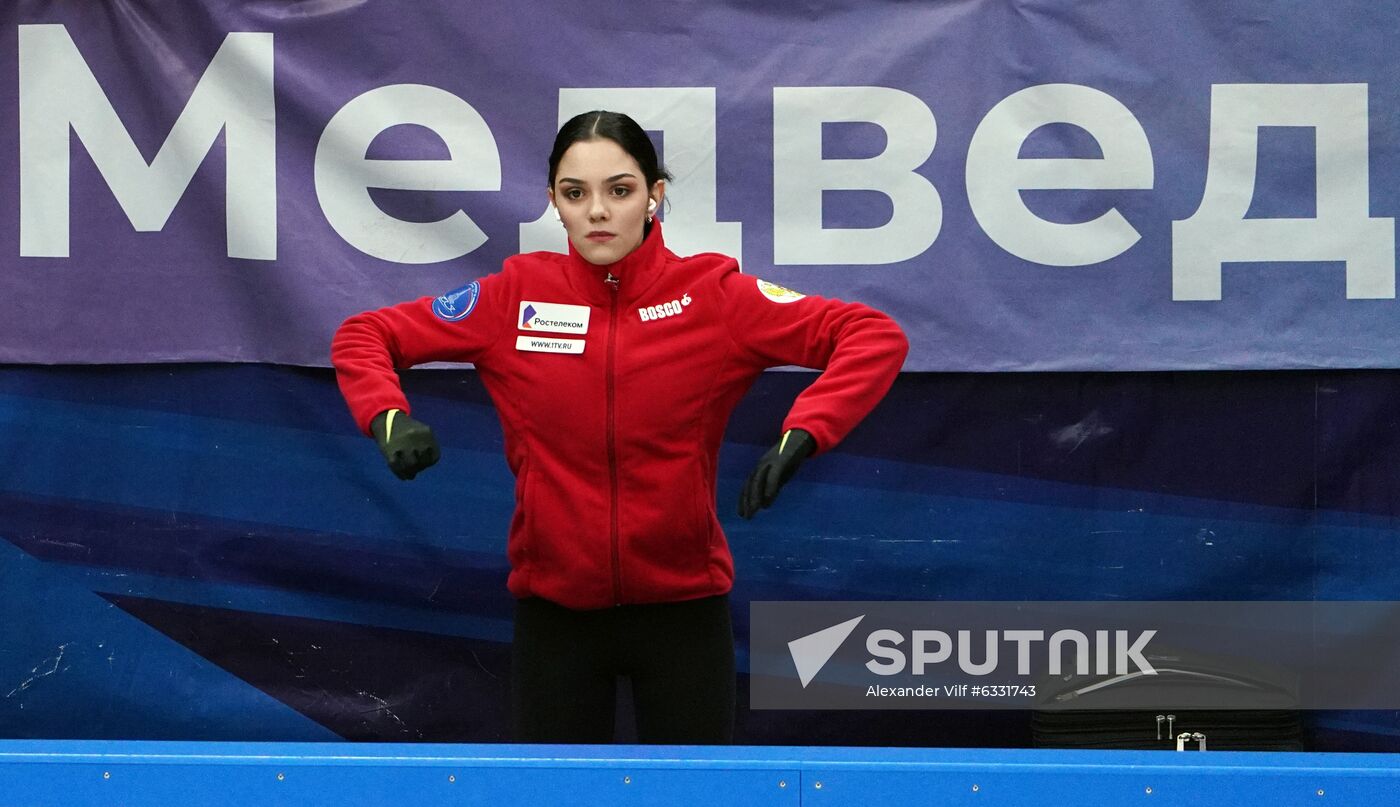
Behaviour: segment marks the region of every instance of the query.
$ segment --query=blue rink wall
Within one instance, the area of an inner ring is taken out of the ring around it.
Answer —
[[[419,370],[404,375],[416,416],[433,425],[445,449],[442,463],[410,484],[392,478],[370,441],[356,433],[328,371],[256,365],[161,365],[110,367],[8,367],[0,374],[0,738],[73,740],[495,742],[507,740],[506,693],[511,610],[503,551],[513,492],[494,411],[471,371]],[[748,523],[733,515],[740,482],[773,439],[787,406],[811,374],[767,373],[734,415],[720,459],[719,506],[739,573],[733,601],[741,669],[737,742],[748,745],[1026,746],[1030,717],[1022,712],[766,712],[747,709],[747,604],[772,599],[1400,600],[1400,373],[1380,371],[1063,374],[905,374],[873,416],[836,450],[807,464],[772,509]],[[1309,714],[1307,745],[1317,751],[1400,751],[1400,712]],[[1015,757],[1022,773],[1050,776],[1036,757]],[[847,804],[829,790],[804,796]]]
[[[1184,803],[1206,807],[1395,804],[1400,783],[1400,762],[1390,755],[1043,751],[967,749],[874,749],[790,747],[501,746],[415,745],[0,742],[0,782],[6,783],[6,803],[79,807],[119,804],[129,807],[225,807],[231,805],[333,805],[373,807],[410,803],[418,807],[509,804],[521,807],[572,805],[822,805],[826,807],[917,804],[1029,807],[1072,804],[1078,807],[1110,807]]]

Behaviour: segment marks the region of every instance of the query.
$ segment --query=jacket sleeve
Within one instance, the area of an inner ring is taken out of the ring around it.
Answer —
[[[744,356],[760,367],[795,365],[824,371],[798,396],[783,423],[782,429],[801,428],[814,436],[818,453],[834,446],[880,401],[895,379],[908,352],[908,342],[901,328],[888,316],[868,306],[813,296],[804,296],[738,272],[737,268],[722,275],[720,286],[732,337]]]
[[[396,370],[432,361],[479,362],[499,337],[509,316],[504,307],[509,300],[502,274],[494,274],[438,297],[427,297],[350,316],[335,332],[331,346],[331,359],[340,389],[359,428],[368,435],[370,421],[379,413],[392,408],[412,413],[402,390]]]

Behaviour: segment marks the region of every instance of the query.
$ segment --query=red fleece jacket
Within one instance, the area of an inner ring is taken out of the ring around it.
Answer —
[[[516,506],[508,538],[509,589],[517,597],[538,596],[575,609],[690,599],[724,593],[731,589],[734,565],[716,514],[716,464],[721,439],[732,409],[765,367],[794,365],[825,370],[796,400],[782,426],[811,432],[821,452],[835,445],[882,398],[903,364],[908,342],[892,319],[865,305],[798,294],[740,273],[735,259],[711,253],[681,259],[665,248],[658,224],[640,247],[615,265],[594,266],[572,253],[530,253],[509,258],[501,271],[439,298],[429,297],[350,317],[335,334],[331,354],[343,395],[362,431],[378,413],[394,407],[410,413],[394,369],[432,361],[473,362],[495,404],[503,425],[508,464],[516,477]]]

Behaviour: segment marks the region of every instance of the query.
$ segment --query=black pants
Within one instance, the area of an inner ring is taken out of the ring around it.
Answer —
[[[516,741],[535,743],[607,743],[613,740],[617,678],[625,675],[631,682],[639,742],[650,744],[724,744],[732,741],[735,706],[735,653],[727,595],[681,602],[623,606],[578,612],[538,598],[517,600],[512,651],[512,701]]]

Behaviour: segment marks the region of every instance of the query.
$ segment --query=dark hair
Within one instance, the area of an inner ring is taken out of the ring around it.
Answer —
[[[553,187],[559,162],[570,146],[577,142],[605,138],[614,141],[637,162],[642,170],[648,191],[659,180],[671,180],[671,174],[660,166],[654,146],[644,130],[631,118],[624,113],[596,110],[578,115],[567,121],[557,134],[549,159],[548,185]]]

